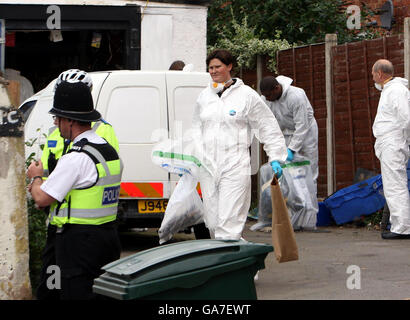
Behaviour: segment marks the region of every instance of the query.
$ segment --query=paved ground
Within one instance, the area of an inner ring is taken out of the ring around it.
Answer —
[[[375,300],[410,299],[410,240],[382,240],[379,231],[371,230],[365,228],[327,227],[318,229],[318,232],[296,232],[296,238],[299,249],[299,260],[278,264],[272,251],[265,260],[266,268],[259,272],[259,278],[256,282],[256,288],[259,300],[340,300],[348,299],[355,300]],[[158,245],[154,229],[149,231],[126,234],[122,236],[124,245],[123,256],[130,254],[136,251]],[[248,221],[244,233],[244,238],[248,241],[271,244],[271,233],[248,230],[255,221]],[[179,241],[193,239],[193,235],[180,234],[175,238]],[[347,273],[349,266],[353,266],[353,273]]]
[[[349,228],[331,227],[327,228],[319,228],[318,233],[308,232],[296,232],[296,238],[299,250],[299,260],[278,264],[272,251],[265,260],[266,269],[259,271],[259,280],[255,283],[259,300],[308,300],[312,299],[319,300],[349,299],[354,300],[377,300],[410,299],[410,240],[382,240],[379,231],[371,230],[364,228]],[[248,227],[245,235],[248,241],[270,243],[271,234],[249,231]],[[352,270],[348,273],[349,265]],[[355,277],[360,274],[360,279]]]

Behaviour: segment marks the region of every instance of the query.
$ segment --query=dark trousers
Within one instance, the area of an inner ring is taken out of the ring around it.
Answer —
[[[69,224],[64,226],[63,231],[58,233],[56,227],[51,225],[48,228],[46,245],[43,251],[42,262],[43,262],[40,279],[40,283],[37,289],[37,299],[42,300],[85,300],[96,299],[97,297],[92,291],[93,280],[103,273],[101,267],[120,258],[121,248],[119,237],[114,223],[109,223],[98,226]]]

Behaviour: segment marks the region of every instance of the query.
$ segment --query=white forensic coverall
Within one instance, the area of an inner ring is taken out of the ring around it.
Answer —
[[[303,89],[290,85],[294,81],[290,78],[285,76],[279,76],[275,78],[282,85],[282,95],[277,101],[267,101],[263,95],[264,100],[273,112],[284,135],[287,147],[295,152],[295,156],[299,154],[309,159],[311,166],[313,180],[316,190],[317,188],[318,166],[318,128],[317,123],[314,117],[314,111]]]
[[[280,162],[285,162],[287,155],[285,140],[278,124],[272,113],[256,91],[244,84],[242,80],[237,80],[219,97],[215,91],[209,86],[201,92],[197,100],[193,117],[194,138],[207,159],[213,162],[216,168],[214,175],[200,175],[200,183],[205,211],[204,221],[216,239],[223,239],[240,240],[246,220],[251,200],[251,172],[249,148],[254,134],[264,146],[265,151],[269,158],[269,162],[276,160]]]
[[[402,234],[410,234],[410,199],[408,187],[406,166],[409,158],[410,106],[410,98],[407,79],[395,77],[384,85],[381,94],[375,119],[372,127],[374,135],[376,139],[374,147],[376,155],[380,161],[384,195],[386,199],[390,212],[391,232]]]

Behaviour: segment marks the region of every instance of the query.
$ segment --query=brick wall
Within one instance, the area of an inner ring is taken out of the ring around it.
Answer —
[[[393,6],[394,15],[395,23],[393,24],[392,33],[398,33],[402,32],[404,23],[404,18],[410,16],[410,0],[392,0]],[[368,6],[373,10],[375,10],[382,7],[386,0],[352,0],[351,3],[362,7],[362,3],[364,3]],[[380,23],[380,19],[377,17],[373,18]]]

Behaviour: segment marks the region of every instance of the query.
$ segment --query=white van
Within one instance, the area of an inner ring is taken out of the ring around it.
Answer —
[[[181,136],[191,125],[191,120],[195,102],[199,94],[209,83],[211,78],[208,73],[177,71],[164,71],[152,72],[123,70],[119,71],[89,72],[93,82],[92,95],[96,108],[105,120],[113,126],[119,142],[120,156],[124,163],[124,168],[121,185],[119,210],[118,217],[128,227],[159,227],[168,201],[179,177],[168,172],[153,164],[151,158],[152,147],[157,142],[155,137],[172,138]],[[54,80],[44,89],[26,100],[20,107],[25,119],[25,142],[36,140],[32,146],[26,146],[26,158],[35,151],[37,159],[41,157],[40,145],[45,143],[49,128],[53,126],[52,116],[48,112],[53,105]]]

